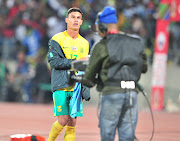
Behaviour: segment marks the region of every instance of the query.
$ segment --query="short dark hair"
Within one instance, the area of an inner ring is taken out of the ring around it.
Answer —
[[[67,12],[67,18],[68,16],[71,12],[78,12],[82,14],[80,15],[83,15],[82,11],[80,9],[76,7],[74,7],[70,8]]]

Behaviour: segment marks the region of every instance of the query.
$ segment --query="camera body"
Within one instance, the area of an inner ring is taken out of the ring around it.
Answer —
[[[72,69],[70,70],[68,70],[68,84],[70,85],[74,85],[76,81],[77,82],[82,83],[83,78],[85,70],[88,64],[88,60],[76,60],[72,61],[72,65],[71,63]],[[75,71],[77,72],[79,73],[75,73]]]
[[[72,69],[67,71],[68,77],[68,84],[71,85],[75,85],[76,82],[84,84],[83,83],[83,79],[85,70],[88,64],[88,61],[86,60],[74,60],[72,63]],[[90,89],[85,85],[83,85],[82,88],[82,98],[86,100],[87,101],[91,100],[90,99]]]
[[[88,60],[76,60],[72,61],[72,62],[71,66],[72,64],[72,69],[76,71],[85,71],[86,68],[88,64]]]

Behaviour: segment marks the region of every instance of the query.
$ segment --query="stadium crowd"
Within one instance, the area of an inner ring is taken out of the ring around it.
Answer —
[[[67,9],[71,7],[80,7],[83,13],[83,24],[80,30],[80,34],[88,40],[91,48],[94,42],[95,42],[99,39],[94,30],[94,24],[97,12],[105,6],[109,5],[113,6],[117,9],[118,23],[119,30],[130,33],[138,34],[143,39],[146,53],[148,57],[148,61],[151,66],[152,62],[155,36],[156,22],[158,15],[158,10],[159,0],[0,0],[0,101],[12,101],[36,103],[42,102],[47,103],[52,102],[50,87],[50,74],[51,72],[47,62],[48,41],[53,35],[66,29],[64,19],[66,16]],[[168,62],[175,64],[180,65],[180,23],[171,23],[169,28],[170,32],[170,38],[168,56]]]

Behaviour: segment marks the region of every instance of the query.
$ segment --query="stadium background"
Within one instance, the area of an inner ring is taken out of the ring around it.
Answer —
[[[99,39],[98,35],[94,34],[94,23],[96,14],[105,6],[108,5],[114,6],[117,10],[118,22],[118,26],[120,30],[138,35],[143,39],[148,60],[149,69],[147,73],[142,75],[140,82],[144,88],[148,95],[149,100],[150,99],[152,78],[152,69],[154,45],[156,22],[158,15],[159,0],[0,0],[0,109],[5,109],[7,110],[0,113],[1,125],[0,123],[1,130],[5,130],[0,135],[0,140],[3,140],[3,136],[9,137],[10,131],[8,134],[8,125],[3,124],[7,118],[5,116],[12,117],[8,119],[13,121],[13,112],[8,113],[7,111],[16,110],[26,107],[28,109],[29,105],[33,108],[41,106],[46,109],[51,108],[48,112],[52,110],[52,102],[50,88],[50,69],[47,63],[48,40],[55,34],[66,29],[64,20],[68,7],[77,6],[81,8],[84,14],[83,17],[84,22],[79,33],[89,41],[90,47]],[[167,71],[164,98],[164,109],[159,114],[155,111],[155,116],[163,116],[163,112],[169,114],[177,119],[179,115],[180,107],[178,103],[178,98],[180,91],[179,66],[180,68],[180,23],[172,22],[169,27],[170,36],[169,41],[169,45],[167,65]],[[96,107],[99,101],[99,95],[95,88],[91,88],[91,93],[92,97],[90,102],[85,102],[85,106],[95,108],[89,113],[95,114],[95,120],[93,125],[97,124]],[[142,94],[139,94],[139,109],[143,116],[144,111],[149,118],[149,116],[147,103]],[[22,120],[19,124],[17,123],[12,131],[21,128]],[[93,133],[88,135],[91,136],[95,135],[99,139],[98,133]],[[31,113],[34,114],[31,120],[35,120],[37,113]],[[50,120],[54,120],[49,113],[46,113]],[[179,130],[175,129],[171,131],[178,134]],[[22,118],[24,116],[16,116],[23,120],[30,122]],[[175,124],[170,123],[166,126],[175,126]],[[17,115],[23,115],[23,112],[17,112]],[[93,30],[89,29],[89,25],[92,25]],[[157,131],[165,133],[160,129]],[[47,127],[51,126],[51,121]],[[147,130],[151,131],[151,126]],[[48,128],[46,135],[47,136],[49,130]],[[83,119],[87,118],[86,115]],[[27,132],[32,130],[27,130]],[[139,130],[141,132],[140,127]]]

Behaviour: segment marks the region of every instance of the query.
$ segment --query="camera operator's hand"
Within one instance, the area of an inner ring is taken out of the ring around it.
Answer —
[[[68,70],[67,73],[68,83],[70,86],[75,85],[76,82],[74,78],[75,78],[75,72],[71,70]]]
[[[86,60],[84,61],[88,60],[88,57],[84,57],[77,60]]]
[[[72,70],[77,71],[85,71],[86,68],[88,64],[88,60],[85,59],[87,59],[86,57],[82,58],[81,59],[72,61],[72,66],[71,64]]]
[[[68,72],[68,84],[71,85],[75,85],[76,82],[79,82],[80,84],[80,82],[83,77],[84,76],[80,73],[79,75],[76,75],[74,71],[70,70]],[[87,101],[91,100],[90,99],[90,88],[87,87],[83,85],[82,88],[82,98],[86,100]]]
[[[78,71],[78,72],[76,75],[74,71],[70,70],[68,70],[67,73],[68,77],[67,75],[68,81],[68,83],[70,86],[75,85],[75,82],[82,83],[83,81],[84,74],[82,74],[82,71]]]
[[[87,86],[82,85],[82,98],[86,100],[87,101],[89,101],[91,97],[90,94],[90,88],[86,87]]]

